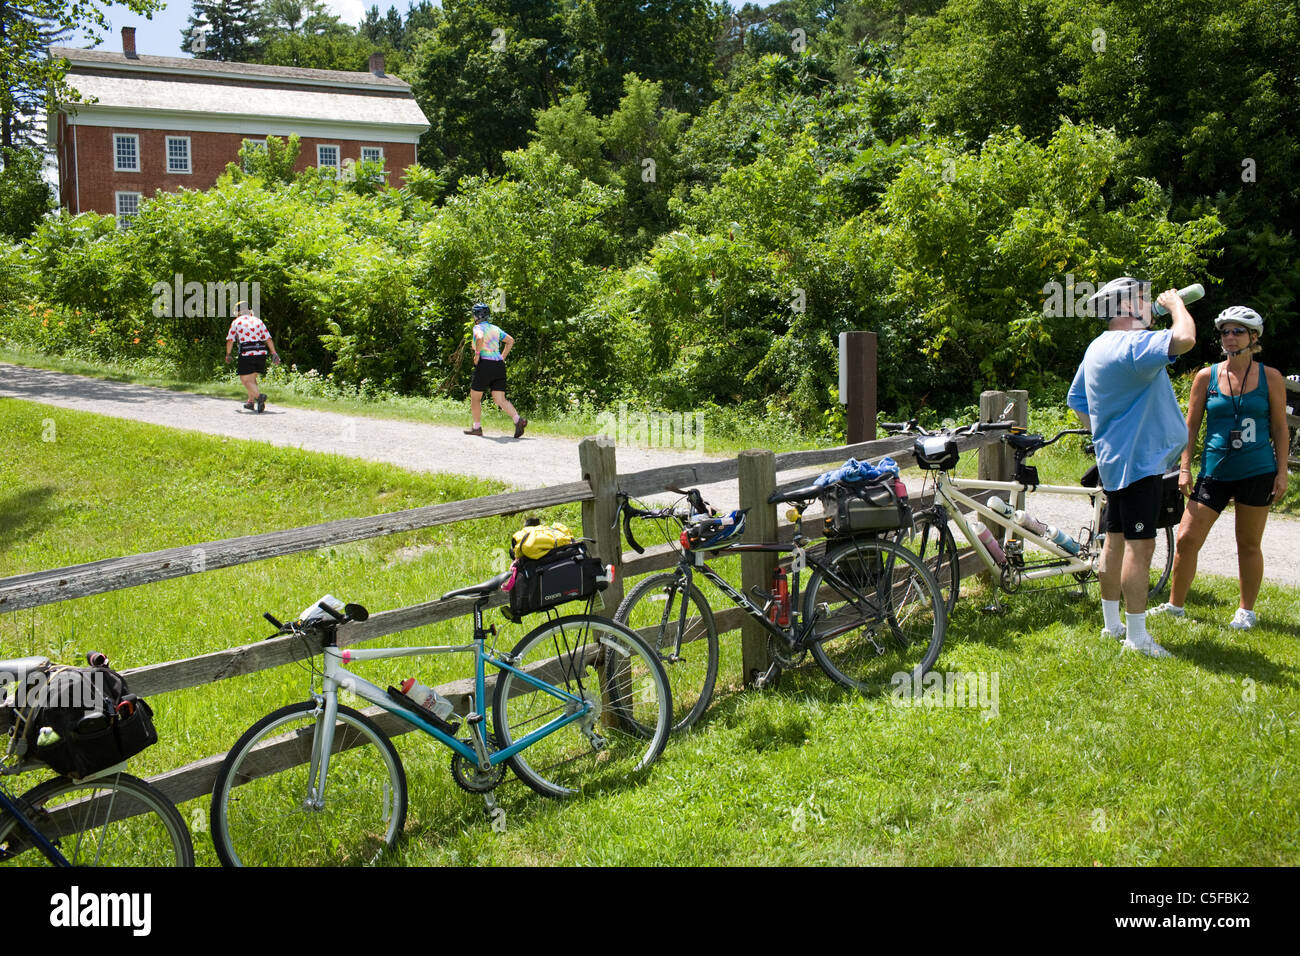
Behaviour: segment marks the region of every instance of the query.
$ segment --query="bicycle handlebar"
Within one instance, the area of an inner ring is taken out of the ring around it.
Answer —
[[[630,547],[638,554],[642,554],[645,550],[634,537],[631,523],[633,518],[663,519],[670,518],[677,521],[684,527],[693,515],[702,514],[711,516],[718,513],[706,503],[697,489],[683,489],[666,485],[666,490],[682,495],[687,499],[687,505],[684,509],[680,504],[672,507],[652,510],[634,506],[629,495],[619,492],[617,496],[619,502],[618,513],[615,520],[615,527],[619,524],[620,515],[625,539]]]

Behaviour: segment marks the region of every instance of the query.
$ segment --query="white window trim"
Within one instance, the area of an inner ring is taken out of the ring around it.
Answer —
[[[337,144],[318,144],[316,148],[317,152],[317,167],[332,169],[337,173],[341,173],[342,167],[342,156],[341,147]],[[321,150],[326,148],[333,149],[338,161],[334,164],[324,164],[321,160]]]
[[[384,150],[382,146],[361,146],[361,161],[376,161],[383,163],[385,160]],[[378,151],[378,160],[368,160],[364,157],[367,151]]]
[[[128,134],[114,133],[113,140],[114,172],[141,172],[141,160],[139,134]],[[119,139],[130,139],[134,141],[135,147],[134,151],[136,164],[134,167],[124,167],[119,165],[118,143]]]
[[[121,198],[127,196],[134,196],[136,199],[136,211],[130,218],[134,218],[139,212],[140,203],[142,199],[142,193],[134,191],[115,191],[115,214],[119,229],[124,228],[130,223],[130,219],[124,222],[121,210]]]
[[[192,174],[192,168],[191,137],[185,136],[165,136],[166,173],[170,175],[187,175]],[[186,168],[182,170],[173,169],[171,163],[171,153],[170,149],[172,141],[183,141],[185,145],[185,154]]]

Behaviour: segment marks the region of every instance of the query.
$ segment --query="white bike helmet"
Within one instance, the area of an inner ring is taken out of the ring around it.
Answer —
[[[1221,312],[1215,320],[1216,329],[1220,329],[1229,324],[1238,324],[1249,329],[1258,335],[1262,335],[1263,321],[1260,315],[1252,309],[1242,306],[1231,306]]]
[[[1126,317],[1143,318],[1139,299],[1149,301],[1151,282],[1126,276],[1109,281],[1100,288],[1087,300],[1087,304],[1097,318],[1107,321],[1116,318]]]

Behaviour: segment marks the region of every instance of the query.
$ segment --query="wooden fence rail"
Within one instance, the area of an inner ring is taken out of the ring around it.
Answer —
[[[620,528],[615,526],[616,491],[636,496],[660,494],[670,487],[690,487],[740,479],[740,506],[751,510],[746,540],[790,540],[793,526],[781,523],[767,498],[780,473],[839,464],[850,456],[862,459],[892,456],[903,468],[913,463],[911,438],[896,437],[851,445],[774,455],[769,452],[744,453],[739,459],[680,464],[623,475],[617,473],[616,450],[611,439],[584,439],[579,450],[582,480],[548,488],[495,495],[364,518],[346,519],[312,526],[158,551],[0,579],[0,614],[338,544],[463,521],[513,514],[577,502],[582,503],[584,535],[594,540],[596,553],[612,557],[619,570],[615,584],[603,596],[610,615],[622,596],[622,579],[675,566],[678,555],[669,544],[648,548],[645,554],[624,560]],[[318,654],[321,650],[289,636],[183,659],[126,670],[133,692],[155,696],[272,668]],[[464,598],[445,602],[433,601],[375,613],[366,621],[340,626],[337,642],[344,646],[471,614],[474,599]],[[211,793],[224,751],[155,777],[150,780],[178,804]],[[755,633],[742,636],[745,673],[766,666],[766,636]],[[771,576],[770,555],[743,555],[743,582],[764,587]],[[719,634],[753,626],[744,610],[730,607],[715,614]],[[464,714],[473,682],[461,679],[437,688]],[[376,707],[365,710],[392,737],[409,732],[412,725]],[[961,440],[963,449],[978,449],[996,440],[996,435],[976,435]],[[504,604],[506,597],[498,592],[488,606]],[[1007,397],[999,393],[994,403],[1000,410]]]

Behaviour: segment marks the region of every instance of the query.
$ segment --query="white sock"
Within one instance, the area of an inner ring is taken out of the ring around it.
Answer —
[[[521,416],[517,414],[513,417],[513,420],[514,424],[518,424],[520,420]]]
[[[1109,631],[1116,634],[1120,633],[1123,628],[1123,624],[1120,616],[1120,600],[1110,601],[1103,599],[1101,600],[1105,627]]]
[[[1134,643],[1143,643],[1150,640],[1145,624],[1146,612],[1136,614],[1126,613],[1128,640]]]

